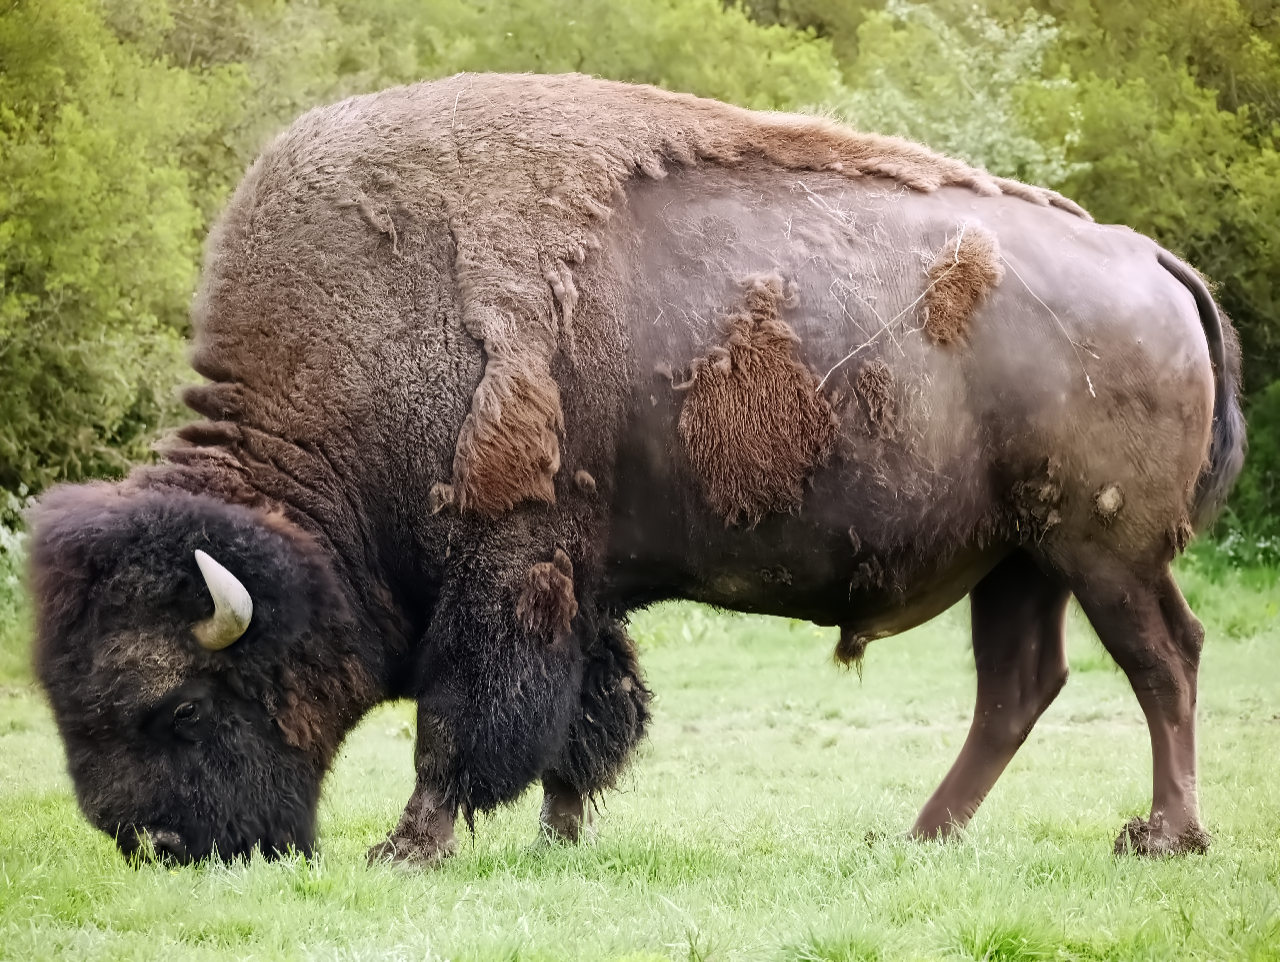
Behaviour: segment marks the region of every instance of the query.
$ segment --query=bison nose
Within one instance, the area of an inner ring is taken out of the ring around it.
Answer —
[[[185,864],[192,860],[188,849],[180,834],[172,829],[143,827],[133,828],[121,833],[117,840],[118,845],[126,858],[136,857],[147,860],[170,861]]]
[[[156,858],[162,860],[170,860],[185,864],[191,860],[187,847],[182,838],[177,832],[169,829],[147,829]]]

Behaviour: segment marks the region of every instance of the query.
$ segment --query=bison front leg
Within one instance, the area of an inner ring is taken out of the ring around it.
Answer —
[[[648,722],[651,694],[644,683],[634,645],[619,621],[606,617],[593,631],[588,623],[582,626],[591,635],[584,645],[584,665],[579,698],[566,738],[552,769],[543,775],[544,798],[541,813],[541,830],[547,840],[576,843],[589,833],[592,820],[592,798],[614,786],[631,759],[633,749],[644,736]]]
[[[468,553],[455,549],[423,646],[418,712],[417,785],[397,828],[385,842],[369,851],[370,858],[431,865],[454,851],[453,821],[459,812],[472,824],[474,814],[514,800],[553,764],[562,747],[579,697],[582,655],[570,629],[576,612],[572,564],[559,548],[548,561],[524,559],[508,539],[503,544],[481,544]]]
[[[447,746],[439,744],[434,719],[419,712],[415,759],[417,777],[415,789],[396,827],[384,841],[370,848],[366,856],[370,863],[385,861],[412,865],[429,866],[455,853],[458,845],[455,833],[455,824],[458,806],[447,799],[444,783],[448,762]]]
[[[972,725],[959,757],[918,816],[911,835],[924,838],[945,837],[966,825],[1040,717],[1061,690],[1067,678],[1064,625],[1069,588],[1044,573],[1028,555],[1019,550],[1000,563],[971,592],[972,639],[977,675],[977,696]]]

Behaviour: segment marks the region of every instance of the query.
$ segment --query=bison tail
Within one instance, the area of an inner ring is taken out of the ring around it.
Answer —
[[[1193,270],[1168,252],[1160,250],[1157,261],[1193,294],[1205,334],[1216,379],[1212,431],[1207,460],[1197,481],[1190,512],[1192,525],[1198,533],[1213,522],[1225,503],[1242,468],[1246,446],[1246,429],[1240,406],[1240,349],[1234,330],[1220,313],[1204,280]]]

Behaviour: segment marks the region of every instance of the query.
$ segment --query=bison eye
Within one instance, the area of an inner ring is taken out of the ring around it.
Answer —
[[[180,738],[194,742],[202,741],[213,733],[214,721],[210,710],[212,706],[207,699],[181,702],[173,711],[172,732]]]

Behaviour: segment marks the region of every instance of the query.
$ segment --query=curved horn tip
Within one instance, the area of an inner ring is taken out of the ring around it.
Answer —
[[[239,639],[249,627],[253,612],[252,599],[242,583],[223,566],[204,551],[197,549],[193,553],[214,603],[215,611],[211,617],[193,626],[193,633],[202,647],[212,651],[224,649]]]

